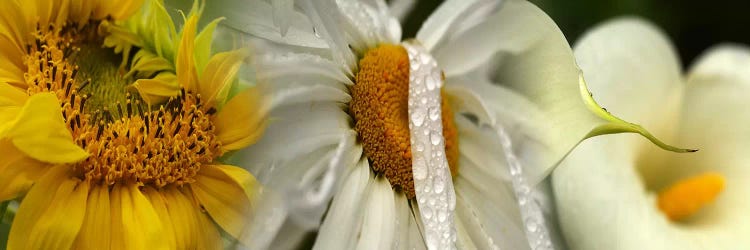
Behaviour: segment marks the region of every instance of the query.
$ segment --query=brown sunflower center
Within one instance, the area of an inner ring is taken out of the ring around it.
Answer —
[[[182,91],[181,95],[171,98],[166,104],[155,107],[149,107],[142,103],[137,93],[130,93],[125,87],[134,80],[123,77],[124,73],[119,70],[119,63],[123,59],[108,49],[101,48],[101,38],[96,35],[96,24],[91,24],[80,29],[70,28],[38,30],[35,43],[28,46],[25,61],[27,68],[25,76],[29,95],[42,92],[54,92],[60,101],[62,114],[75,142],[91,154],[89,158],[71,166],[81,179],[110,186],[116,183],[135,183],[160,187],[172,184],[180,185],[192,182],[201,165],[210,163],[223,154],[220,143],[214,134],[215,127],[211,119],[216,109],[201,101],[200,95]]]
[[[352,97],[350,104],[350,111],[355,121],[355,129],[363,145],[364,152],[370,161],[372,169],[377,173],[385,175],[394,189],[401,190],[410,198],[415,197],[414,184],[412,172],[412,153],[410,145],[410,136],[408,114],[409,78],[409,60],[407,52],[401,45],[382,45],[367,52],[360,62],[355,84],[350,89]],[[453,118],[453,114],[447,102],[446,98],[442,98],[442,120],[446,154],[452,175],[456,177],[458,166],[458,133]]]

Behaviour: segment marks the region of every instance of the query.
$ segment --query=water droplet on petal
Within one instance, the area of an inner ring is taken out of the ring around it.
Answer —
[[[421,158],[416,158],[414,162],[413,171],[413,175],[416,180],[421,180],[427,177],[427,169],[424,160]]]
[[[440,117],[441,111],[440,109],[436,107],[432,107],[431,109],[430,107],[428,114],[429,112],[429,118],[434,121],[437,121]]]
[[[538,228],[538,224],[534,218],[532,217],[530,217],[526,219],[526,223],[527,229],[529,232],[536,232]]]
[[[430,140],[433,145],[438,145],[440,144],[442,140],[442,136],[438,133],[431,133],[430,138]]]
[[[420,109],[416,109],[415,111],[414,109],[411,115],[411,120],[414,125],[418,127],[422,125],[424,121],[425,116],[424,111],[423,111]]]

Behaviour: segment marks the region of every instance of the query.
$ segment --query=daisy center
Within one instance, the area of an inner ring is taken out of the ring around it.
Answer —
[[[402,190],[409,199],[415,197],[414,184],[412,170],[412,154],[410,144],[410,136],[408,110],[409,84],[409,60],[407,52],[402,46],[385,44],[368,51],[359,63],[359,71],[356,76],[356,82],[350,89],[352,97],[350,104],[350,110],[355,122],[355,128],[362,143],[365,155],[371,160],[370,165],[374,172],[384,175],[389,181],[394,189]],[[445,138],[445,149],[449,167],[453,176],[457,175],[458,165],[458,133],[453,118],[453,114],[447,102],[446,98],[442,98],[442,114],[443,134]]]
[[[671,221],[679,221],[687,218],[697,213],[700,209],[714,201],[724,188],[724,177],[716,173],[707,173],[692,177],[676,182],[661,192],[658,197],[658,207]]]
[[[37,31],[35,42],[27,47],[25,78],[30,95],[42,92],[54,92],[60,101],[62,115],[76,143],[91,154],[89,158],[71,166],[80,179],[99,184],[112,185],[119,183],[132,183],[162,187],[172,184],[181,185],[194,182],[194,177],[202,164],[208,164],[224,153],[214,132],[215,127],[211,119],[217,110],[201,100],[200,95],[184,91],[159,107],[149,107],[143,103],[137,93],[130,93],[125,87],[135,79],[124,78],[119,66],[122,59],[111,50],[101,46],[102,39],[96,32],[97,24],[92,23],[79,30],[75,24],[59,29],[54,27]]]

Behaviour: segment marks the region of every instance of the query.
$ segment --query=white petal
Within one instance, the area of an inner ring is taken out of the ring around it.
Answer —
[[[467,121],[457,118],[459,131],[459,144],[461,148],[459,162],[459,174],[455,181],[457,200],[457,221],[461,221],[463,229],[471,239],[459,239],[460,243],[470,241],[480,249],[529,249],[519,209],[507,172],[507,166],[501,153],[487,154],[486,148],[501,148],[493,131],[489,129],[481,129]]]
[[[695,143],[699,143],[701,150],[710,155],[717,166],[722,168],[729,167],[723,165],[731,165],[739,171],[744,162],[750,162],[744,149],[750,144],[750,126],[746,126],[750,120],[750,112],[747,108],[750,103],[750,54],[748,47],[742,46],[724,45],[713,48],[701,56],[690,72],[687,88],[685,94],[680,133],[681,139]]]
[[[451,34],[458,23],[464,21],[467,17],[484,8],[495,5],[496,1],[474,0],[449,0],[442,3],[428,18],[423,24],[417,34],[416,38],[426,49],[431,51],[434,48]]]
[[[590,91],[601,106],[623,119],[640,124],[661,138],[671,141],[674,126],[678,123],[677,111],[679,107],[684,86],[679,60],[674,49],[665,34],[652,25],[639,19],[626,18],[610,21],[589,31],[579,40],[574,48],[575,57],[582,70]],[[639,142],[644,143],[645,139],[635,138]]]
[[[417,2],[416,0],[392,0],[389,4],[390,13],[392,13],[394,17],[396,17],[401,23],[405,22],[406,19],[409,13],[411,13]]]
[[[289,29],[290,23],[289,23],[294,17],[294,0],[272,0],[273,14],[273,20],[274,24],[280,28],[280,32],[282,36],[285,36]]]
[[[392,249],[408,250],[417,249],[426,249],[426,248],[417,220],[419,216],[419,213],[412,210],[410,200],[401,192],[396,192],[395,197],[396,213],[395,218],[397,218],[396,225],[394,245],[393,245]]]
[[[355,69],[357,64],[356,58],[348,46],[348,41],[345,36],[345,33],[339,22],[343,16],[334,0],[322,0],[318,1],[303,1],[300,3],[302,8],[310,19],[317,33],[322,38],[327,41],[332,57],[336,63],[343,65],[349,69]]]
[[[271,80],[276,78],[293,76],[302,78],[311,76],[322,77],[351,86],[353,83],[342,70],[342,67],[329,60],[313,54],[295,53],[288,53],[286,54],[264,54],[260,56],[257,68],[258,81]]]
[[[342,187],[335,196],[326,217],[319,231],[314,248],[315,249],[353,249],[357,241],[364,218],[364,211],[370,192],[374,187],[372,174],[366,159],[363,159],[354,167],[346,178]]]
[[[222,16],[227,18],[220,24],[230,27],[240,33],[249,34],[280,43],[299,46],[315,48],[329,48],[325,41],[314,34],[310,20],[303,14],[295,11],[283,13],[289,29],[284,33],[279,25],[274,24],[274,9],[271,4],[258,0],[216,0],[211,2],[206,10],[206,16]]]
[[[544,51],[552,58],[566,52],[567,43],[555,24],[545,13],[529,2],[514,0],[509,0],[502,4],[495,13],[479,24],[467,30],[461,35],[434,50],[433,52],[439,63],[444,69],[447,76],[451,76],[465,73],[471,71],[484,64],[497,53],[515,55],[548,49],[556,47],[557,51]],[[546,62],[565,65],[563,60],[559,60]]]
[[[394,241],[395,223],[396,220],[407,220],[408,218],[395,218],[396,214],[396,209],[394,193],[388,180],[381,176],[375,178],[369,191],[368,199],[363,208],[364,214],[362,227],[356,249],[373,249],[371,250],[386,249],[392,247]]]
[[[595,138],[579,145],[553,174],[553,184],[561,226],[571,249],[725,249],[744,248],[750,246],[750,240],[746,236],[750,231],[750,217],[746,212],[750,207],[750,203],[746,199],[750,185],[746,180],[750,178],[748,158],[742,149],[750,135],[750,131],[736,119],[750,118],[750,114],[744,109],[750,102],[747,94],[750,89],[744,69],[750,66],[750,54],[748,50],[735,47],[726,47],[716,49],[704,56],[692,71],[686,90],[679,125],[672,128],[680,142],[700,145],[701,151],[689,154],[677,154],[655,153],[648,149],[636,147],[623,141],[632,140],[632,136],[622,135]],[[656,192],[670,183],[709,170],[724,174],[727,185],[716,201],[687,222],[671,223],[657,208],[654,196]],[[632,100],[613,101],[620,107],[628,107]],[[624,68],[630,74],[640,74],[641,69]],[[658,90],[659,85],[644,87],[644,91]],[[627,112],[636,112],[637,106],[633,106],[632,110],[623,108]]]

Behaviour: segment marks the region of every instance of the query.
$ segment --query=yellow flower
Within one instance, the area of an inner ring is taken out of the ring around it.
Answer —
[[[40,1],[5,1],[0,16],[0,153],[0,201],[22,198],[9,235],[8,249],[216,249],[222,246],[219,229],[242,241],[259,186],[252,175],[240,168],[219,163],[218,158],[227,152],[242,148],[256,141],[263,132],[263,104],[256,89],[249,88],[230,98],[229,91],[240,64],[248,53],[241,50],[208,55],[212,25],[196,36],[197,22],[201,9],[195,4],[179,36],[174,32],[172,23],[156,23],[151,15],[167,16],[160,1]],[[162,36],[151,28],[172,27],[171,36]]]

